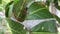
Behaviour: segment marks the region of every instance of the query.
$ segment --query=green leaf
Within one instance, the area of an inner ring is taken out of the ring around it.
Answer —
[[[5,16],[8,17],[9,17],[9,15],[10,5],[14,2],[12,1],[8,3],[5,8]]]
[[[28,8],[27,13],[26,19],[32,20],[36,19],[37,20],[38,19],[42,19],[53,18],[52,14],[50,13],[48,7],[47,7],[44,5],[36,3],[34,3]]]
[[[12,33],[13,34],[26,34],[26,30],[25,30],[23,25],[19,23],[8,18],[5,19],[8,21],[8,22],[10,29]]]
[[[40,23],[34,27],[33,27],[31,31],[34,32],[46,32],[57,33],[57,29],[55,20],[51,20],[49,21],[45,21]]]
[[[0,0],[0,4],[2,4],[2,0]]]
[[[44,32],[32,32],[32,34],[56,34],[58,33],[54,33]]]
[[[15,0],[14,3],[13,9],[13,13],[16,19],[19,21],[23,22],[25,18],[27,9],[26,6],[26,0]]]
[[[23,25],[17,22],[12,20],[9,18],[11,14],[12,10],[12,7],[10,6],[14,6],[11,4],[13,4],[13,0],[12,2],[8,3],[6,7],[5,8],[5,12],[6,10],[5,15],[7,17],[9,17],[5,19],[8,21],[8,24],[12,33],[13,34],[26,34],[26,30],[25,30]]]

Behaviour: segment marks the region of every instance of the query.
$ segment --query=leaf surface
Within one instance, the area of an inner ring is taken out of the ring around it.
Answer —
[[[12,33],[13,34],[26,34],[27,31],[25,30],[23,25],[19,23],[8,18],[5,19],[8,21],[8,24]]]
[[[47,7],[44,5],[38,3],[34,3],[28,8],[27,12],[27,16],[26,19],[31,20],[37,19],[35,20],[39,19],[42,19],[53,18],[52,14],[50,13],[48,7]]]
[[[49,32],[56,33],[57,31],[56,23],[55,20],[51,20],[49,21],[45,21],[40,23],[34,27],[32,28],[32,32]]]
[[[16,19],[19,21],[23,22],[25,18],[27,9],[26,6],[26,0],[15,0],[14,3],[13,9],[13,13]]]

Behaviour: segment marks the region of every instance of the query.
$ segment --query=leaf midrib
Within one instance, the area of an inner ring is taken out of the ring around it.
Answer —
[[[23,9],[24,3],[25,5],[26,0],[24,0],[21,6],[21,8],[20,12],[19,12],[17,17],[19,17],[20,14],[22,9]]]
[[[40,8],[36,10],[31,12],[29,15],[32,15],[36,13],[37,12],[39,12],[39,10],[42,10],[47,8]]]

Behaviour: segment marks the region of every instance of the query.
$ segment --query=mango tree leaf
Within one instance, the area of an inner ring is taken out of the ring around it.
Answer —
[[[26,19],[30,20],[34,20],[35,18],[35,20],[40,19],[45,19],[50,18],[54,18],[50,12],[49,11],[48,7],[44,7],[46,6],[41,4],[35,3],[34,3],[28,8],[27,13]]]
[[[48,7],[44,7],[46,6],[41,4],[34,2],[36,3],[34,3],[28,8],[27,13],[26,20],[36,20],[43,19],[54,18],[53,16],[49,11]],[[57,29],[56,24],[54,20],[50,21],[47,21],[37,25],[34,27],[33,27],[31,31],[34,32],[57,32]],[[44,28],[43,30],[41,29]]]
[[[13,12],[13,13],[15,17],[18,21],[23,22],[25,18],[27,11],[27,5],[32,1],[34,0],[14,0]]]
[[[23,25],[10,19],[8,18],[5,19],[8,21],[8,22],[10,29],[12,33],[13,34],[26,34],[27,31],[25,30]]]
[[[15,0],[14,3],[13,9],[13,13],[16,19],[19,21],[23,22],[24,21],[27,9],[26,6],[26,0]]]
[[[56,23],[55,20],[51,20],[49,21],[45,21],[39,24],[34,27],[33,27],[31,31],[34,32],[49,32],[56,33],[57,31]]]
[[[9,13],[13,11],[9,10],[12,8],[9,6],[13,4],[13,0],[12,2],[8,3],[6,7],[5,8],[5,13],[6,19],[8,22],[8,24],[12,33],[13,34],[26,34],[26,30],[25,30],[23,25],[17,22],[10,19],[9,16],[10,18]]]

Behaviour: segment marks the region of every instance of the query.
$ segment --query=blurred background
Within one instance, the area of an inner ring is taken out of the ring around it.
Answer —
[[[9,32],[7,27],[7,23],[5,19],[5,15],[3,14],[5,14],[5,10],[4,9],[7,3],[11,1],[9,0],[2,0],[2,5],[0,2],[0,34],[8,34]],[[1,0],[0,1],[1,3]]]

